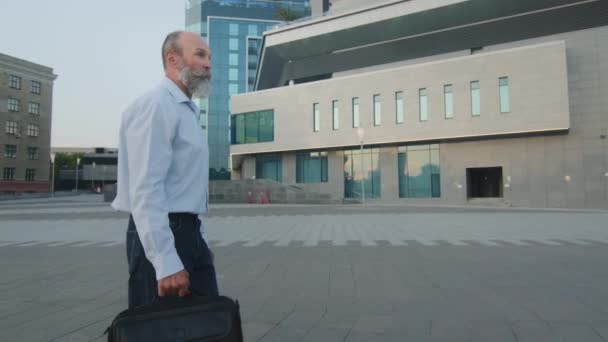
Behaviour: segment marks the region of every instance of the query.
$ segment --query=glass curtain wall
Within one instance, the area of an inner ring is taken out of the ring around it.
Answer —
[[[381,180],[379,160],[380,151],[376,148],[363,149],[363,153],[358,149],[348,150],[344,151],[344,198],[358,198],[362,197],[362,192],[364,187],[365,193],[365,198],[380,198],[381,194]]]
[[[441,196],[440,183],[439,145],[417,145],[415,146],[399,146],[398,161],[399,189],[399,198],[433,198]]]

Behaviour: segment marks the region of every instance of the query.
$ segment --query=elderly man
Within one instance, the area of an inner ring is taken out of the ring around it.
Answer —
[[[150,303],[158,297],[188,295],[191,291],[198,295],[218,296],[218,289],[212,255],[203,237],[204,217],[208,210],[208,144],[199,124],[199,109],[191,99],[195,97],[207,97],[209,92],[211,52],[207,44],[196,34],[179,31],[168,34],[162,46],[162,58],[165,74],[160,84],[134,101],[123,114],[120,127],[117,196],[112,205],[114,209],[131,213],[126,237],[129,272],[128,297],[130,308]]]

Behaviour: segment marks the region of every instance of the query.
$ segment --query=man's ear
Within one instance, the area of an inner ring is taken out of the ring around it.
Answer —
[[[177,57],[174,51],[168,51],[166,57],[167,61],[169,65],[173,66],[177,65]]]

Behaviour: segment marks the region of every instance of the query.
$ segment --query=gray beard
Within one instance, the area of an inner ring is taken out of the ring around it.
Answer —
[[[193,98],[208,98],[210,90],[210,81],[211,75],[205,72],[201,73],[197,73],[193,71],[188,67],[184,66],[179,72],[179,78],[183,83],[191,94]]]

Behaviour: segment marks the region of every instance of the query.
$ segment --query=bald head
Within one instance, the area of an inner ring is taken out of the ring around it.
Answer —
[[[192,50],[193,49],[201,49],[206,50],[209,55],[209,48],[207,44],[198,34],[184,31],[174,31],[167,35],[163,43],[161,52],[164,71],[167,70],[168,65],[167,61],[169,52],[182,57],[184,56],[184,49]]]

